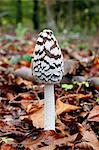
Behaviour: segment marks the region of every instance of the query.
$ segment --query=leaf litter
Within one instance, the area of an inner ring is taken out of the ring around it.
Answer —
[[[82,149],[87,150],[99,150],[99,144],[98,142],[99,138],[99,104],[97,100],[99,96],[99,58],[94,52],[93,48],[87,51],[83,49],[82,51],[73,50],[78,48],[77,44],[72,44],[68,47],[64,47],[62,50],[64,57],[65,66],[65,70],[63,78],[60,84],[55,85],[55,92],[56,114],[56,131],[43,131],[44,125],[44,85],[36,80],[35,77],[32,77],[31,66],[31,58],[36,42],[36,38],[29,34],[29,36],[26,35],[20,39],[16,39],[15,35],[7,35],[3,32],[0,46],[0,150],[67,150],[78,150]]]

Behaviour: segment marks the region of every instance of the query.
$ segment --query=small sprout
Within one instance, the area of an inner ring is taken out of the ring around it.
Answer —
[[[74,81],[74,84],[79,85],[77,86],[84,85],[86,86],[84,87],[89,87],[89,82],[85,81],[81,82]]]
[[[96,101],[99,105],[99,97],[97,97]]]
[[[62,84],[62,88],[66,89],[65,90],[65,91],[73,89],[73,84]]]
[[[89,82],[85,81],[81,83],[84,85],[86,86],[84,87],[89,87]]]

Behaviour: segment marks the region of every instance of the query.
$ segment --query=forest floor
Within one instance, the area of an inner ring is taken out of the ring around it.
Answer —
[[[44,131],[43,127],[44,117],[43,113],[44,103],[44,85],[35,81],[35,78],[32,77],[31,68],[31,57],[34,50],[37,35],[32,35],[28,33],[23,37],[18,37],[14,34],[9,34],[1,32],[0,35],[0,150],[82,150],[99,150],[99,104],[99,57],[98,53],[99,47],[93,48],[93,47],[86,49],[83,41],[83,45],[77,46],[79,45],[75,42],[67,45],[62,48],[62,52],[64,57],[65,67],[65,73],[63,78],[60,84],[56,84],[55,87],[56,114],[57,115],[56,124],[56,131]]]

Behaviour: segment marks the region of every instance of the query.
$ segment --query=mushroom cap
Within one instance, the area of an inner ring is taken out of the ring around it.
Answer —
[[[54,32],[49,29],[44,29],[38,36],[38,37],[32,59],[32,70],[33,76],[35,76],[43,83],[48,84],[52,84],[59,83],[62,78],[63,74],[64,67],[63,58],[61,51],[61,50],[55,37],[53,33]]]

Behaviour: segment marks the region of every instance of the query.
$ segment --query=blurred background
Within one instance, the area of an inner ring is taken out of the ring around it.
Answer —
[[[0,26],[5,27],[9,29],[14,26],[15,27],[17,27],[19,23],[25,27],[27,27],[32,30],[36,30],[38,31],[43,29],[44,28],[50,28],[57,31],[61,32],[65,30],[70,30],[70,31],[86,33],[93,34],[98,32],[99,28],[99,0],[0,0]]]
[[[3,37],[2,33],[10,34],[15,36],[15,38],[23,38],[25,37],[27,39],[32,37],[36,39],[38,34],[41,30],[45,28],[49,28],[53,30],[60,44],[60,47],[63,48],[67,46],[68,44],[75,43],[75,40],[79,48],[85,47],[83,48],[89,49],[89,47],[93,47],[98,50],[99,46],[99,0],[0,0],[0,33],[1,37],[0,38],[1,40],[7,38],[9,39],[9,36]],[[84,43],[85,46],[81,46],[83,45],[80,43]]]

